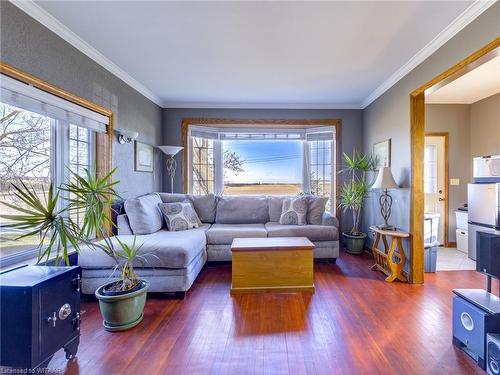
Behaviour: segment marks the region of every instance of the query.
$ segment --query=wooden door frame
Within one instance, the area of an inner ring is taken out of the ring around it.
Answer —
[[[411,176],[410,199],[410,230],[412,234],[410,247],[409,274],[409,282],[414,283],[424,283],[424,244],[423,237],[424,207],[423,170],[425,131],[425,96],[456,79],[495,57],[500,55],[500,36],[491,42],[451,67],[410,93],[410,132],[411,154]]]
[[[281,127],[286,128],[293,128],[304,129],[325,126],[333,126],[335,129],[335,156],[336,160],[335,181],[335,196],[336,202],[338,202],[341,184],[341,178],[339,174],[341,169],[342,153],[341,149],[342,145],[341,139],[342,135],[342,120],[338,118],[336,119],[251,119],[229,118],[183,118],[181,122],[182,142],[182,146],[184,147],[182,163],[183,189],[184,194],[188,192],[188,172],[187,168],[188,162],[188,129],[190,125],[213,127],[236,127],[267,128],[272,127],[277,128]],[[341,210],[338,204],[335,208],[335,214],[339,222],[339,228],[341,228]]]
[[[444,212],[445,210],[444,219],[444,247],[451,247],[452,243],[449,242],[449,132],[425,132],[424,141],[426,136],[443,137],[444,139],[444,182],[444,194],[446,198]],[[424,197],[425,200],[425,194]]]

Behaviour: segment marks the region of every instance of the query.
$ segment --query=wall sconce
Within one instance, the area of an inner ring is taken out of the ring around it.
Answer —
[[[118,136],[118,143],[121,144],[130,143],[136,139],[137,139],[139,133],[135,131],[123,130],[117,130]]]

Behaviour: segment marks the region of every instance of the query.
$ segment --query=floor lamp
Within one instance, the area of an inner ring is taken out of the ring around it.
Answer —
[[[382,189],[383,193],[379,199],[380,207],[380,211],[384,221],[384,225],[378,225],[378,228],[388,230],[394,230],[393,226],[388,224],[388,220],[391,214],[392,198],[388,193],[388,189],[400,188],[395,181],[391,171],[390,167],[381,167],[378,174],[377,178],[372,186],[372,189]]]
[[[167,155],[166,166],[166,168],[170,178],[170,188],[171,186],[170,192],[173,193],[174,191],[173,186],[176,167],[177,162],[176,164],[175,155],[178,153],[182,150],[183,150],[183,147],[177,146],[158,146],[158,147],[163,153]]]

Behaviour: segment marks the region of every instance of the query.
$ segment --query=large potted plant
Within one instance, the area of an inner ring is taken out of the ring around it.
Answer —
[[[22,204],[18,205],[1,202],[20,213],[16,215],[0,215],[13,223],[9,225],[24,232],[17,239],[35,235],[39,237],[38,247],[38,264],[44,264],[53,259],[55,264],[61,264],[61,258],[69,265],[69,253],[73,248],[77,253],[84,246],[93,250],[102,251],[115,260],[116,265],[114,273],[119,275],[118,279],[110,282],[97,289],[96,294],[99,302],[105,329],[112,331],[125,330],[138,324],[142,319],[149,282],[138,278],[133,269],[134,262],[143,262],[145,254],[139,255],[135,239],[130,247],[117,238],[109,236],[112,225],[111,214],[111,204],[120,197],[114,188],[120,181],[112,181],[113,169],[107,176],[98,177],[85,168],[85,177],[71,173],[72,177],[71,181],[56,188],[51,184],[47,192],[43,192],[42,196],[21,181],[19,185],[13,184],[14,193]],[[76,212],[81,213],[81,218],[78,222],[74,221],[71,214]]]
[[[340,194],[340,206],[344,212],[352,211],[352,227],[350,231],[346,231],[342,233],[347,252],[354,254],[359,254],[363,252],[365,239],[367,235],[360,230],[361,213],[363,205],[372,184],[369,180],[368,172],[375,170],[375,162],[371,155],[360,153],[355,150],[351,157],[344,152],[343,156],[345,168],[341,170],[341,173],[347,176],[347,180],[343,182]]]

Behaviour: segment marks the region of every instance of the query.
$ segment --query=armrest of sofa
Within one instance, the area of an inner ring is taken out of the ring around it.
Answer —
[[[133,233],[131,229],[129,224],[127,215],[125,214],[121,214],[117,216],[117,224],[116,222],[117,228],[117,234],[120,235],[132,235]]]
[[[333,226],[337,228],[339,227],[339,223],[338,219],[329,212],[327,211],[326,210],[323,214],[322,219],[322,225],[324,225]]]

